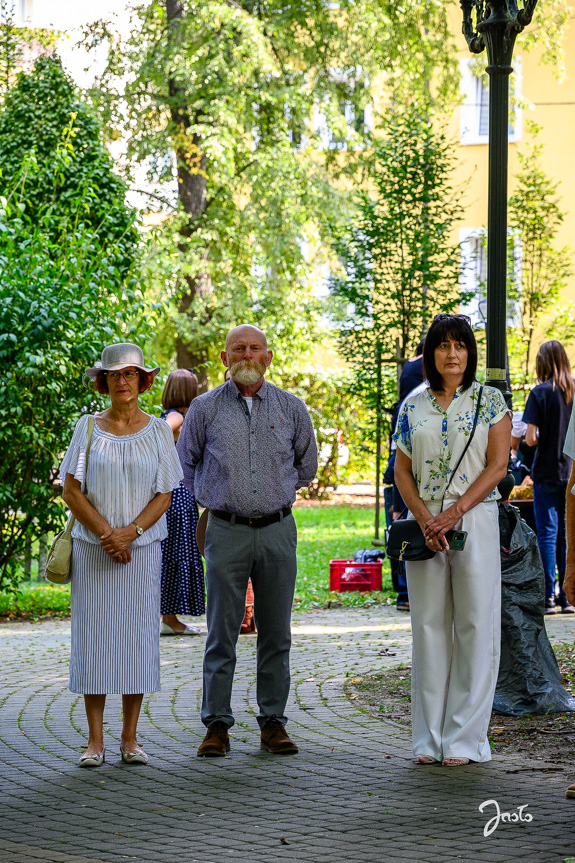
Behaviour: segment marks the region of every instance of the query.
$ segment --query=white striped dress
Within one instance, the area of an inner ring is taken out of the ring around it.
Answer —
[[[98,537],[77,521],[73,529],[71,600],[71,651],[69,688],[72,692],[87,694],[137,694],[160,690],[159,635],[161,553],[160,543],[167,535],[165,516],[131,544],[132,562],[125,565],[115,563],[101,548]],[[113,527],[125,527],[134,520],[157,493],[168,493],[180,485],[182,470],[173,443],[172,431],[166,422],[152,416],[145,427],[135,434],[119,436],[104,431],[95,423],[86,476],[85,469],[88,416],[80,418],[60,469],[62,481],[69,472],[82,484],[82,490],[95,508]]]

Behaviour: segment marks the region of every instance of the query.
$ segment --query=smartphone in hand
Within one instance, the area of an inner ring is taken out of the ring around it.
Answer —
[[[455,550],[460,551],[464,549],[468,535],[466,531],[452,529],[445,534],[445,536],[449,544],[450,550]]]

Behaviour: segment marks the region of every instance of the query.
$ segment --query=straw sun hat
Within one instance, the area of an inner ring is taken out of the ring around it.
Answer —
[[[145,366],[143,354],[141,348],[137,345],[130,343],[120,343],[107,346],[102,350],[101,360],[96,362],[93,368],[86,369],[86,375],[94,381],[100,371],[118,371],[129,366],[133,366],[148,373],[152,373],[154,376],[160,371],[160,367],[149,368]]]

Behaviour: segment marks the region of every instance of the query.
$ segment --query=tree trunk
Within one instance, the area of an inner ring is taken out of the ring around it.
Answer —
[[[171,119],[175,129],[175,150],[177,162],[178,196],[183,209],[188,216],[188,225],[181,230],[182,241],[180,249],[185,255],[186,242],[194,228],[193,223],[203,215],[207,205],[207,189],[206,158],[201,146],[201,141],[197,135],[187,135],[191,122],[184,88],[173,78],[169,78],[168,83],[171,106]],[[200,393],[207,389],[207,373],[204,364],[208,358],[205,351],[195,349],[182,336],[177,336],[176,350],[178,367],[194,369],[198,377]],[[207,273],[186,277],[177,311],[186,315],[196,296],[208,296],[212,290],[211,281]],[[180,38],[179,27],[183,14],[183,7],[180,0],[166,0],[166,7],[170,41],[174,47]]]

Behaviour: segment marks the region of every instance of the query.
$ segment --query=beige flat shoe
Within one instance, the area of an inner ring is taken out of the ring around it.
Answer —
[[[129,764],[142,764],[144,765],[148,763],[148,755],[141,749],[130,751],[120,747],[120,751],[123,762]]]
[[[80,757],[78,762],[78,766],[82,768],[95,767],[99,767],[104,763],[105,759],[105,748],[99,753],[90,755],[84,754]]]

